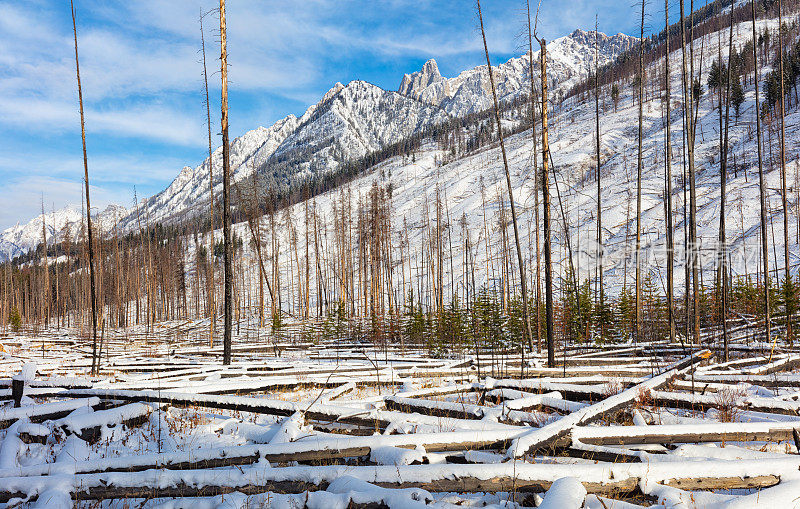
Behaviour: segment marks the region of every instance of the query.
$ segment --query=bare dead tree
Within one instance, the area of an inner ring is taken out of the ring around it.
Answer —
[[[645,1],[641,0],[641,17],[640,30],[638,86],[638,140],[637,173],[636,216],[636,235],[635,258],[636,263],[635,270],[636,274],[635,279],[635,312],[636,316],[635,325],[635,339],[640,340],[642,321],[641,309],[641,206],[642,175],[643,129],[644,54],[644,44],[645,42],[643,33],[644,27]]]
[[[232,305],[233,277],[233,246],[231,240],[230,182],[230,152],[228,132],[228,107],[226,29],[225,14],[225,0],[220,0],[219,16],[221,43],[221,120],[223,167],[223,224],[224,246],[224,325],[223,348],[223,365],[231,364]]]
[[[728,272],[727,268],[728,250],[726,235],[726,208],[727,165],[729,146],[729,119],[733,56],[733,7],[730,12],[727,73],[726,80],[725,103],[724,136],[722,147],[720,174],[720,211],[719,250],[720,256],[719,263],[721,282],[721,300],[720,298],[724,358],[727,363],[729,357],[728,332],[726,319],[728,310]]]
[[[598,29],[597,16],[596,14],[595,37],[595,125],[596,149],[596,181],[597,201],[596,216],[597,226],[596,233],[598,264],[597,298],[599,305],[599,311],[598,320],[600,336],[602,339],[604,331],[604,322],[603,318],[604,308],[603,261],[604,251],[603,247],[602,224],[601,187],[601,150],[600,127],[599,97],[600,93],[599,76],[599,60]]]
[[[502,155],[509,197],[519,270],[523,304],[523,318],[525,322],[528,346],[529,350],[533,349],[531,337],[531,330],[529,314],[527,286],[521,244],[519,238],[517,219],[511,179],[504,143],[500,113],[499,105],[496,92],[486,39],[484,29],[480,4],[480,0],[476,1],[487,66],[493,98],[495,118],[498,130],[499,141]]]
[[[208,147],[209,175],[209,182],[210,226],[208,248],[208,254],[210,258],[209,271],[209,277],[212,283],[208,285],[209,293],[209,303],[208,308],[210,312],[209,343],[209,348],[213,348],[214,342],[214,332],[216,325],[215,291],[214,264],[214,222],[213,163],[212,134],[211,127],[210,104],[208,88],[208,75],[206,61],[206,55],[204,39],[203,18],[204,16],[202,12],[199,19],[200,25],[202,54],[205,101],[207,121]]]
[[[786,337],[789,342],[793,342],[793,326],[792,322],[793,306],[793,288],[791,280],[789,246],[789,212],[787,200],[787,182],[785,148],[785,85],[784,62],[784,33],[782,11],[783,13],[783,0],[778,0],[779,23],[778,27],[779,43],[778,47],[779,59],[779,79],[780,85],[779,94],[779,101],[780,125],[781,129],[780,136],[781,191],[781,198],[783,214],[784,232],[784,264],[785,270],[784,301],[786,316]]]
[[[530,1],[526,0],[527,22],[529,49],[528,55],[529,59],[530,93],[530,107],[532,138],[532,150],[533,162],[532,171],[534,175],[534,215],[535,231],[536,285],[536,301],[535,305],[537,332],[536,339],[536,344],[537,352],[541,352],[541,312],[540,308],[541,294],[541,273],[540,250],[539,205],[539,188],[540,186],[538,168],[538,155],[536,125],[536,98],[534,84],[534,66],[532,44],[532,36],[530,6]]]
[[[682,75],[683,81],[686,146],[689,183],[690,190],[689,231],[687,251],[688,255],[688,263],[693,285],[693,296],[692,301],[694,313],[694,341],[699,343],[699,315],[697,307],[699,302],[698,295],[699,291],[698,284],[696,221],[696,201],[694,155],[694,125],[692,112],[693,98],[692,84],[690,82],[692,77],[689,73],[687,67],[689,63],[687,56],[686,20],[684,12],[684,1],[680,0],[682,51]],[[687,305],[687,321],[689,315]]]
[[[755,0],[751,0],[752,20],[753,53],[754,73],[755,107],[759,180],[760,214],[764,287],[764,300],[765,332],[767,344],[771,341],[771,324],[769,296],[770,281],[769,276],[769,265],[767,219],[766,186],[763,167],[762,141],[759,94],[759,73],[757,49],[758,35],[756,25],[756,13]]]
[[[41,203],[42,219],[42,234],[43,252],[44,284],[42,290],[42,307],[45,327],[49,324],[50,306],[50,299],[49,264],[47,249],[46,218],[44,209],[43,196],[42,197]]]
[[[75,7],[72,0],[70,0],[73,27],[76,71],[81,127],[81,132],[84,168],[84,176],[86,207],[87,243],[88,247],[91,309],[92,317],[92,358],[91,371],[92,375],[97,375],[99,371],[99,359],[97,349],[97,304],[95,284],[94,250],[91,220],[91,213],[88,170],[88,161],[85,134],[85,122],[79,64]]]
[[[673,220],[672,189],[672,172],[671,168],[672,160],[671,131],[671,80],[669,34],[669,0],[665,0],[665,28],[667,35],[665,39],[665,95],[666,99],[665,156],[665,212],[667,244],[667,297],[669,336],[671,343],[675,341],[676,330],[675,326],[674,303],[674,243]]]
[[[552,251],[550,205],[549,178],[549,157],[548,102],[547,73],[546,75],[547,62],[546,39],[536,37],[536,30],[539,9],[538,6],[534,26],[533,36],[540,45],[540,59],[542,136],[542,171],[543,215],[545,270],[545,314],[548,367],[555,367],[555,347],[553,311]]]

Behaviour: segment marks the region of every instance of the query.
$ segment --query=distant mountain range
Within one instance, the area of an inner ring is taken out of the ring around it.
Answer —
[[[431,59],[419,71],[404,75],[396,93],[363,81],[353,81],[346,85],[337,83],[299,118],[291,114],[268,127],[259,127],[233,140],[230,151],[233,183],[241,182],[259,170],[261,182],[276,189],[287,189],[299,182],[336,171],[340,166],[450,119],[485,110],[492,105],[486,65],[467,70],[452,78],[442,77],[435,61]],[[115,205],[100,213],[101,225],[108,230],[116,221],[122,232],[136,228],[138,218],[148,217],[151,222],[174,222],[205,210],[209,201],[209,164],[213,162],[214,180],[214,195],[218,200],[222,190],[222,152],[220,147],[207,159],[195,167],[185,166],[166,189],[146,199],[130,211]],[[594,64],[595,33],[577,30],[571,34],[548,43],[548,76],[552,93],[561,95],[587,77]],[[529,93],[530,79],[527,54],[493,67],[500,101],[509,101]],[[0,233],[0,262],[21,254],[41,243],[41,215],[24,225],[17,225]],[[50,243],[58,241],[63,231],[75,235],[81,220],[80,207],[68,207],[45,215]],[[639,39],[622,34],[611,36],[598,33],[599,65],[607,64],[635,44]]]

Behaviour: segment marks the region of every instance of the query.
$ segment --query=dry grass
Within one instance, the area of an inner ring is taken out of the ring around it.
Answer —
[[[634,401],[634,407],[640,409],[654,406],[653,405],[653,401],[652,394],[650,390],[644,388],[640,388]]]
[[[721,422],[736,422],[740,411],[738,404],[745,394],[742,389],[734,387],[725,387],[718,390],[715,394],[714,398],[717,409],[717,419]]]
[[[622,381],[616,378],[612,378],[605,383],[603,387],[603,393],[606,398],[613,396],[622,392],[624,388]]]

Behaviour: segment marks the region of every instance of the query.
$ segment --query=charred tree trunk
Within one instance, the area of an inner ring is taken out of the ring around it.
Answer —
[[[97,349],[97,304],[95,282],[93,234],[92,233],[90,199],[88,169],[88,163],[85,134],[85,124],[81,82],[80,78],[75,10],[72,0],[71,1],[71,11],[73,24],[73,28],[75,52],[76,74],[79,103],[81,126],[81,133],[84,169],[84,180],[85,188],[88,257],[90,284],[90,292],[92,320],[92,358],[91,371],[92,375],[96,375],[99,371],[99,359]]]
[[[595,37],[595,115],[596,157],[596,177],[597,205],[596,213],[597,227],[596,233],[598,264],[597,299],[599,306],[598,327],[601,340],[604,334],[604,309],[605,303],[603,279],[603,258],[604,254],[602,228],[601,184],[601,151],[600,128],[599,95],[600,95],[599,74],[599,58],[597,18],[596,16]]]
[[[755,0],[751,0],[753,49],[754,70],[755,109],[756,123],[759,182],[760,214],[763,270],[764,284],[764,293],[765,339],[768,344],[771,340],[771,324],[769,294],[770,281],[769,276],[768,238],[767,223],[766,184],[764,177],[760,110],[759,89],[759,76],[757,43],[758,37],[756,25],[756,13]]]
[[[719,262],[721,283],[721,297],[720,302],[721,312],[724,359],[727,363],[729,357],[727,321],[726,323],[728,303],[728,272],[727,268],[728,250],[726,235],[726,209],[727,164],[729,148],[729,119],[732,72],[733,32],[733,9],[730,11],[728,57],[725,98],[724,138],[723,138],[720,175],[720,220],[719,243],[720,258]]]
[[[545,269],[545,314],[548,367],[555,367],[555,342],[553,326],[553,291],[552,258],[551,223],[550,212],[549,171],[548,158],[549,154],[547,92],[546,58],[546,39],[540,39],[540,57],[542,88],[542,175],[543,211],[544,243]]]
[[[525,271],[521,246],[519,238],[516,210],[513,195],[513,191],[509,168],[504,144],[500,113],[499,105],[496,92],[486,39],[484,30],[480,5],[480,1],[478,0],[477,5],[478,13],[491,88],[493,97],[495,118],[497,126],[507,185],[514,232],[521,287],[523,306],[523,318],[525,322],[525,331],[527,335],[527,342],[529,350],[532,350],[531,330],[528,305],[528,297]]]
[[[220,0],[220,10],[221,62],[221,120],[223,167],[223,224],[224,246],[224,325],[223,348],[223,365],[231,364],[232,305],[233,277],[233,247],[231,239],[230,183],[230,161],[228,127],[227,65],[225,6],[225,0]]]
[[[644,26],[645,2],[642,0],[641,5],[641,12],[639,60],[638,113],[638,140],[637,173],[636,216],[636,234],[635,257],[636,264],[635,269],[636,274],[635,279],[635,338],[638,342],[641,338],[642,319],[641,310],[641,209],[642,205],[641,200],[642,180],[643,148],[643,111],[644,69],[644,39],[643,30]]]
[[[693,283],[692,299],[694,322],[694,341],[699,344],[699,316],[697,307],[698,301],[698,293],[696,243],[696,220],[694,150],[694,126],[692,110],[693,102],[693,95],[691,77],[687,68],[689,64],[687,57],[686,19],[684,12],[684,1],[680,0],[682,51],[682,75],[683,83],[687,162],[689,175],[688,176],[690,191],[689,232],[687,249],[688,257],[688,267]],[[690,315],[687,304],[687,324]]]
[[[533,148],[532,152],[533,160],[534,188],[534,205],[536,278],[536,301],[535,305],[537,333],[536,338],[536,346],[537,352],[541,352],[541,338],[542,334],[541,325],[541,312],[540,308],[541,298],[541,276],[539,218],[539,188],[540,186],[538,168],[538,154],[536,124],[536,104],[534,84],[534,68],[532,44],[532,33],[530,11],[530,1],[526,1],[529,52],[530,98],[530,107],[532,138]]]
[[[666,95],[665,170],[665,212],[667,243],[667,296],[668,316],[669,338],[671,343],[675,341],[676,332],[674,310],[674,243],[673,220],[672,191],[672,174],[671,167],[672,157],[671,134],[671,95],[669,34],[665,41],[665,79]],[[669,33],[668,0],[665,0],[665,30]]]
[[[780,139],[781,189],[781,195],[784,229],[784,265],[785,271],[784,294],[784,301],[786,316],[786,338],[789,343],[793,344],[793,326],[792,322],[793,306],[793,287],[791,279],[789,247],[789,211],[787,201],[787,179],[785,159],[785,86],[783,32],[782,10],[783,0],[778,0],[779,26],[779,40],[778,51],[780,88],[779,92],[780,116],[780,124],[781,128]]]

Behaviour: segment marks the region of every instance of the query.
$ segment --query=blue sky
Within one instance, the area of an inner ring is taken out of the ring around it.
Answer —
[[[267,126],[290,113],[300,115],[335,83],[361,79],[395,91],[403,75],[419,69],[428,58],[435,58],[443,75],[451,76],[482,63],[482,49],[473,0],[291,1],[227,0],[231,138],[262,125]],[[100,208],[113,201],[131,207],[134,185],[140,198],[164,189],[185,165],[196,166],[204,157],[207,147],[198,18],[201,12],[218,6],[218,2],[187,0],[148,0],[126,1],[77,0],[79,49],[86,115],[88,155],[93,204]],[[0,181],[0,230],[38,214],[43,196],[46,209],[80,202],[83,171],[69,0],[0,0]],[[601,32],[637,34],[637,9],[627,1],[589,0],[561,1],[543,0],[539,32],[550,40],[568,34],[576,28],[592,29],[597,12]],[[523,52],[524,1],[484,0],[482,5],[493,64]],[[209,72],[216,71],[219,53],[216,14],[205,17]],[[219,145],[219,73],[210,76],[214,144]],[[663,23],[663,5],[650,5],[648,23],[660,27]]]

